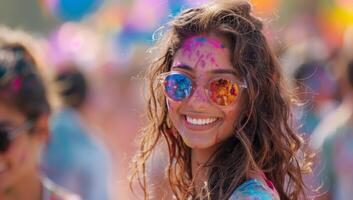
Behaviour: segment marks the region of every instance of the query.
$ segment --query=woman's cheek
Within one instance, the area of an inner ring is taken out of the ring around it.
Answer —
[[[180,128],[182,122],[180,120],[180,116],[178,112],[181,102],[175,102],[168,99],[167,98],[166,102],[168,110],[168,114],[172,122],[174,127],[178,129],[179,128]]]
[[[167,107],[169,112],[175,112],[176,111],[176,107],[179,106],[177,105],[181,103],[170,101],[172,100],[167,99],[166,101]]]

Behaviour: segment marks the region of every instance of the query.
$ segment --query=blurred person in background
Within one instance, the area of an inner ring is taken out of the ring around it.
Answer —
[[[304,133],[305,137],[309,139],[313,131],[324,117],[328,113],[337,107],[338,102],[335,98],[335,94],[337,87],[334,78],[330,69],[331,63],[331,53],[324,40],[318,33],[313,31],[312,25],[306,21],[301,21],[299,20],[289,26],[286,33],[284,31],[284,44],[289,45],[280,56],[284,72],[290,77],[291,85],[298,98],[299,104],[293,107],[295,118],[300,128],[299,131]],[[299,33],[293,31],[299,29]]]
[[[0,33],[0,200],[69,200],[80,199],[77,195],[72,194],[57,186],[39,172],[40,159],[42,151],[47,143],[49,136],[48,120],[51,108],[50,106],[47,89],[38,65],[38,60],[33,56],[31,46],[25,45],[34,42],[27,33],[1,28]]]
[[[332,62],[329,66],[333,76],[336,82],[336,97],[340,102],[336,109],[329,113],[319,124],[315,129],[312,134],[311,147],[315,150],[320,150],[323,144],[324,140],[336,131],[338,127],[346,123],[349,119],[353,111],[350,109],[351,103],[351,88],[349,80],[347,67],[349,62],[352,58],[353,46],[353,27],[351,27],[346,30],[342,48],[333,55]]]
[[[310,142],[312,133],[326,115],[331,112],[336,108],[338,103],[335,99],[334,96],[336,89],[336,83],[330,71],[328,70],[329,62],[325,60],[320,60],[314,59],[312,60],[308,60],[299,65],[293,73],[294,79],[294,87],[299,103],[295,106],[293,108],[297,124],[300,132],[303,133],[304,139],[306,142],[306,154],[314,159],[317,158],[315,152],[308,151],[310,148],[308,144]],[[306,187],[306,194],[311,197],[316,196],[319,185],[316,181],[316,172],[306,174],[303,176]],[[314,170],[319,166],[313,165]]]
[[[298,67],[294,73],[295,84],[296,91],[302,105],[296,109],[296,114],[299,121],[299,125],[301,126],[300,131],[306,135],[309,138],[313,131],[322,119],[337,106],[337,102],[334,99],[334,95],[336,88],[334,80],[332,76],[328,70],[325,62],[312,60],[313,61],[307,61],[302,64]]]
[[[329,177],[333,175],[330,171],[334,170],[336,169],[332,169],[332,159],[337,156],[335,150],[331,149],[332,142],[330,142],[334,136],[332,135],[342,135],[340,129],[348,124],[353,113],[352,106],[352,87],[349,80],[349,70],[347,69],[349,61],[352,57],[351,53],[353,49],[353,40],[352,33],[353,29],[348,28],[345,35],[343,42],[342,48],[335,50],[332,55],[329,62],[329,70],[334,78],[336,87],[335,98],[339,102],[338,106],[324,117],[313,131],[310,142],[310,147],[313,151],[317,152],[315,158],[312,176],[312,180],[306,183],[310,185],[317,190],[316,196],[320,199],[339,199],[343,197],[336,197],[332,196],[336,189],[333,189],[338,186],[335,182],[337,178]],[[327,88],[331,88],[328,84]],[[327,193],[328,189],[330,193]],[[333,181],[333,183],[329,182]]]
[[[47,176],[60,185],[70,189],[80,195],[84,200],[107,200],[111,199],[110,188],[112,184],[110,179],[112,175],[110,157],[106,149],[100,141],[96,139],[91,129],[86,123],[82,113],[84,109],[86,100],[88,93],[88,84],[85,77],[74,65],[70,63],[61,71],[56,75],[55,82],[55,87],[61,98],[63,106],[54,113],[50,121],[50,127],[52,134],[43,158],[42,167]]]
[[[339,111],[334,112],[335,115],[329,116],[330,118],[335,117],[340,119],[334,119],[330,121],[325,120],[325,126],[332,126],[331,131],[325,135],[324,141],[320,149],[321,164],[317,171],[319,179],[318,181],[323,187],[321,190],[325,193],[317,199],[324,200],[328,199],[339,200],[350,200],[353,196],[353,118],[353,58],[348,63],[346,68],[346,73],[349,89],[345,90],[344,102]]]

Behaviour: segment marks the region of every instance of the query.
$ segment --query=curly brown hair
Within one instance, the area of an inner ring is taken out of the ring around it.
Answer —
[[[141,132],[140,149],[134,160],[133,171],[131,178],[138,180],[145,194],[145,199],[149,198],[147,187],[146,172],[147,161],[152,152],[157,146],[161,138],[165,138],[169,151],[169,157],[168,176],[171,189],[177,199],[196,198],[191,172],[191,150],[183,141],[179,134],[170,134],[174,128],[168,116],[168,110],[162,88],[156,81],[159,74],[170,71],[174,56],[186,39],[194,35],[209,34],[216,34],[226,38],[230,45],[229,49],[231,53],[230,60],[238,74],[246,80],[248,87],[244,95],[247,103],[243,105],[240,119],[235,122],[233,135],[222,143],[214,154],[207,165],[208,169],[207,191],[209,192],[209,199],[228,199],[239,185],[246,180],[248,171],[259,169],[263,171],[268,179],[272,181],[282,200],[305,198],[302,176],[304,161],[298,159],[298,154],[302,146],[302,139],[293,127],[291,107],[293,97],[285,85],[277,58],[270,48],[262,31],[263,25],[260,19],[251,14],[251,5],[248,1],[234,0],[231,1],[219,1],[196,8],[187,9],[171,21],[166,32],[158,43],[156,49],[161,52],[161,56],[156,59],[149,68],[147,73],[148,87],[148,124]]]

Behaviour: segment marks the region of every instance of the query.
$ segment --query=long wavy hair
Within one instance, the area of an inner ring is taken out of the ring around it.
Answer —
[[[252,170],[261,169],[268,179],[272,181],[282,200],[305,198],[302,176],[304,162],[301,155],[302,140],[293,127],[291,107],[293,99],[284,82],[278,61],[268,44],[262,32],[263,25],[260,19],[252,15],[249,1],[233,0],[231,1],[219,1],[198,7],[185,10],[169,23],[167,29],[155,46],[159,56],[152,63],[147,72],[148,88],[147,126],[141,129],[140,148],[134,159],[131,180],[137,180],[144,192],[145,199],[149,199],[148,186],[146,178],[147,160],[163,138],[168,146],[169,154],[168,177],[171,189],[177,199],[200,198],[195,192],[191,171],[191,150],[184,142],[173,126],[168,116],[168,111],[162,87],[156,81],[159,74],[170,71],[174,56],[185,40],[191,36],[203,34],[216,34],[227,39],[230,45],[230,59],[235,70],[246,80],[248,87],[244,95],[247,103],[242,106],[241,118],[235,122],[233,135],[222,143],[207,164],[208,171],[207,190],[207,199],[228,199],[237,187],[247,179],[247,174]]]

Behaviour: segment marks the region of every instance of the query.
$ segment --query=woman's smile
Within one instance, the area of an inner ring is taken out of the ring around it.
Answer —
[[[183,120],[186,127],[187,128],[191,130],[198,130],[196,131],[208,130],[214,127],[218,126],[221,121],[221,118],[217,117],[208,117],[197,115],[182,115]]]

